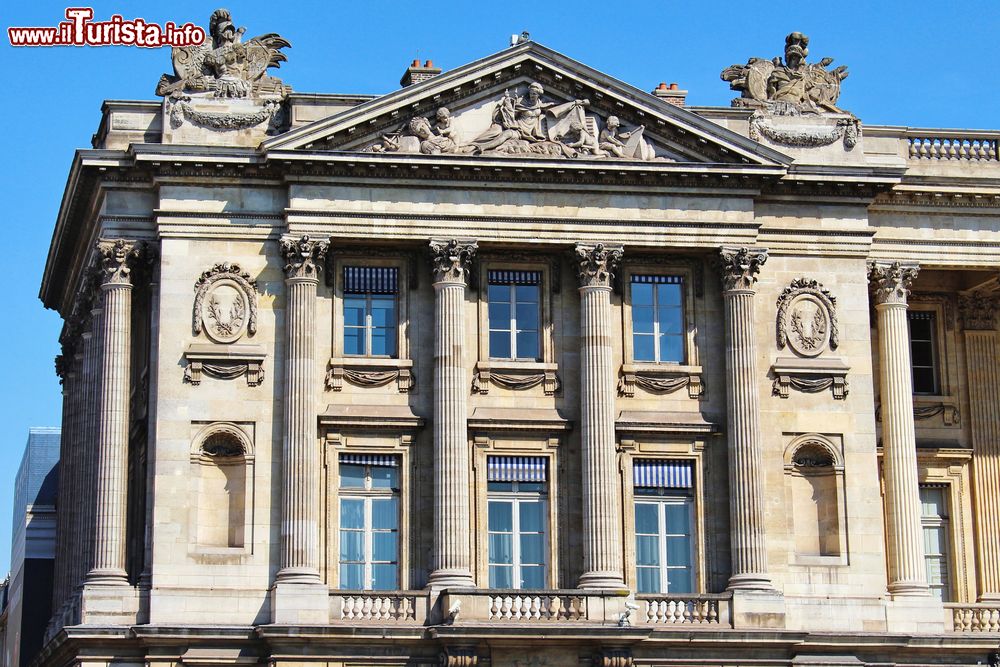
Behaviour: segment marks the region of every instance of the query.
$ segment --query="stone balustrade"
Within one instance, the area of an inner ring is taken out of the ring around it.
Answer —
[[[977,161],[1000,161],[998,151],[998,136],[994,133],[974,134],[943,131],[928,133],[908,131],[905,138],[908,145],[907,158],[915,160],[954,160]]]
[[[422,625],[426,621],[429,596],[428,591],[353,591],[349,592],[333,591],[330,596],[331,604],[331,622],[409,623]]]
[[[730,601],[732,596],[724,594],[709,595],[637,596],[637,602],[640,607],[635,624],[672,625],[709,625],[715,627],[731,627]]]
[[[954,632],[1000,632],[1000,604],[993,604],[945,603],[946,616],[945,623]]]
[[[490,594],[489,616],[491,620],[533,621],[538,620],[577,621],[587,619],[587,595],[547,593],[502,592],[497,594]]]
[[[625,612],[629,591],[620,589],[594,589],[538,590],[531,591],[517,590],[453,588],[443,592],[440,607],[446,621],[457,624],[483,622],[513,622],[534,623],[557,622],[584,622],[604,624],[617,624]]]

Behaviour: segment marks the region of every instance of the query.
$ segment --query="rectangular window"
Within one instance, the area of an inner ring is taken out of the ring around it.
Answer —
[[[921,519],[924,542],[926,576],[932,594],[945,603],[951,601],[949,555],[950,551],[949,528],[949,519],[946,500],[946,486],[926,486],[922,485],[919,490],[921,502]]]
[[[682,594],[695,592],[694,561],[694,514],[692,464],[687,461],[636,459],[633,464],[637,592],[651,594]]]
[[[509,457],[489,456],[487,466],[489,587],[504,589],[541,589],[546,587],[547,551],[547,459],[543,457]]]
[[[488,277],[489,356],[493,359],[508,359],[541,360],[540,330],[540,294],[541,272],[534,271],[489,270]]]
[[[397,590],[399,585],[399,460],[396,456],[341,454],[339,461],[340,493],[340,534],[339,575],[340,588],[347,590]]]
[[[343,275],[344,355],[349,356],[382,357],[397,358],[398,306],[398,268],[392,267],[344,266]]]
[[[685,363],[685,338],[683,292],[683,278],[679,276],[655,275],[631,275],[631,306],[633,337],[633,357],[635,362]]]
[[[912,372],[913,393],[918,394],[937,395],[939,391],[937,360],[938,355],[936,347],[936,318],[934,312],[926,311],[908,311],[908,316]]]

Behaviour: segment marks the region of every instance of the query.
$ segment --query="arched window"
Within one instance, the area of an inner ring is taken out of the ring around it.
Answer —
[[[196,497],[192,537],[199,547],[220,548],[242,548],[247,544],[250,506],[250,486],[252,482],[252,459],[249,439],[239,427],[230,423],[216,423],[205,428],[196,440],[196,447],[191,458],[193,468]]]

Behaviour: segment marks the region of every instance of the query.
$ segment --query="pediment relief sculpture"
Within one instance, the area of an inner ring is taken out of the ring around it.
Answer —
[[[226,344],[236,342],[246,334],[254,336],[257,326],[257,294],[255,281],[236,264],[220,263],[203,273],[196,283],[192,322],[194,335],[198,335],[203,332],[214,342]]]
[[[576,99],[565,102],[555,102],[544,97],[544,90],[540,83],[532,82],[522,92],[505,90],[499,101],[494,104],[489,119],[475,127],[462,127],[468,136],[463,135],[449,109],[445,107],[438,108],[433,121],[423,116],[413,117],[393,132],[385,134],[376,142],[364,148],[363,152],[381,153],[444,154],[501,156],[529,156],[567,158],[611,158],[647,161],[657,159],[655,150],[644,137],[644,125],[625,132],[618,117],[608,116],[600,129],[598,117],[587,113],[589,99]]]

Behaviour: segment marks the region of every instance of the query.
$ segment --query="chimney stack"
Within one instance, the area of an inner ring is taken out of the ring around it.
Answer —
[[[441,73],[441,68],[434,67],[432,60],[426,60],[422,66],[419,59],[415,59],[404,73],[400,81],[401,87],[406,87],[423,81],[433,77]]]
[[[685,105],[685,101],[688,91],[679,89],[676,83],[667,84],[662,81],[657,88],[652,93],[652,94],[665,101],[676,106],[682,107]]]

